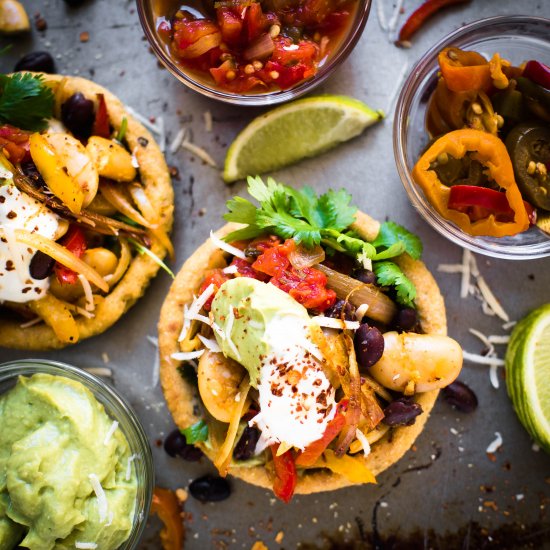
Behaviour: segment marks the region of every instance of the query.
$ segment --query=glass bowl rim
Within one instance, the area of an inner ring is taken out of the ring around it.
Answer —
[[[137,8],[141,26],[149,44],[153,50],[157,58],[172,75],[189,88],[207,97],[231,104],[255,107],[274,105],[295,99],[307,93],[325,81],[332,73],[349,55],[359,40],[367,22],[373,0],[356,0],[359,4],[357,12],[348,34],[343,40],[338,50],[316,75],[293,88],[286,90],[280,90],[263,94],[240,94],[221,91],[193,79],[176,64],[160,45],[147,16],[147,6],[150,6],[152,0],[136,0]]]
[[[45,359],[27,358],[0,363],[0,383],[22,376],[29,376],[33,374],[45,373],[67,378],[78,381],[91,391],[104,407],[110,409],[105,411],[111,419],[120,421],[120,414],[124,415],[126,428],[123,432],[132,451],[138,450],[142,457],[141,461],[136,461],[140,466],[136,471],[138,482],[138,492],[136,496],[136,506],[132,528],[128,537],[117,550],[136,550],[145,530],[152,500],[155,478],[154,466],[151,448],[142,425],[133,409],[126,399],[117,390],[106,383],[100,378],[83,369],[63,362]],[[113,418],[113,409],[117,413],[117,417]],[[127,429],[131,431],[130,436]]]
[[[544,242],[526,245],[501,244],[466,234],[455,225],[444,219],[426,204],[427,200],[412,179],[412,175],[407,162],[405,146],[407,140],[409,108],[411,102],[417,91],[417,81],[420,75],[426,76],[430,65],[435,61],[440,50],[452,44],[458,39],[469,37],[475,43],[475,32],[498,25],[517,25],[521,24],[550,25],[550,19],[540,16],[518,15],[505,15],[485,18],[474,21],[457,29],[446,35],[424,53],[412,68],[401,90],[396,106],[393,127],[393,144],[395,161],[401,181],[413,206],[430,226],[443,236],[459,246],[480,254],[496,258],[514,260],[537,259],[550,256],[550,237]],[[550,46],[550,40],[546,40]]]

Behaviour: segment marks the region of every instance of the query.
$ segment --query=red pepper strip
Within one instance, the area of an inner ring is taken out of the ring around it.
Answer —
[[[60,243],[77,257],[80,258],[86,250],[87,246],[84,234],[81,228],[76,225],[71,225],[65,236]],[[54,269],[58,280],[62,284],[75,284],[78,280],[78,276],[76,272],[64,266],[57,261]]]
[[[281,455],[277,456],[278,445],[272,445],[271,448],[275,472],[275,478],[273,484],[273,489],[275,496],[287,504],[292,499],[297,482],[297,477],[295,461],[291,449]]]
[[[533,82],[547,89],[550,89],[550,67],[538,61],[534,60],[531,60],[526,63],[523,73],[523,77],[524,76]]]
[[[469,2],[469,0],[426,0],[423,4],[412,13],[402,27],[399,33],[399,42],[409,41],[413,34],[420,29],[429,18],[443,8],[451,5]]]
[[[95,116],[95,118],[92,130],[92,135],[102,137],[108,139],[110,138],[110,130],[108,113],[106,104],[105,99],[103,94],[96,94],[98,99],[98,104]]]
[[[481,218],[485,218],[492,213],[499,221],[506,222],[513,222],[515,211],[511,208],[505,193],[491,189],[477,186],[465,185],[456,185],[451,187],[449,197],[448,208],[462,211],[472,208],[482,208],[489,212],[482,213]],[[524,201],[531,226],[536,222],[536,211],[528,202]]]
[[[309,445],[300,453],[295,462],[297,466],[307,467],[314,465],[321,456],[328,446],[341,431],[347,423],[344,415],[338,412],[333,419],[328,423],[323,436],[318,440],[313,442]]]
[[[176,496],[173,491],[166,489],[155,487],[152,500],[151,509],[151,514],[157,514],[164,526],[160,533],[161,542],[164,550],[181,550],[183,546],[184,534],[184,528],[181,515],[181,510]]]

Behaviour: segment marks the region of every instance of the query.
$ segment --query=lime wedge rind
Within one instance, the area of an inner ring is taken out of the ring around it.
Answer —
[[[518,323],[512,332],[506,355],[506,381],[508,392],[518,417],[520,421],[531,436],[540,446],[550,453],[550,304],[541,307],[532,312]]]
[[[228,183],[244,178],[249,175],[255,175],[276,170],[305,158],[318,155],[360,134],[368,127],[381,120],[384,116],[383,111],[375,111],[359,100],[345,96],[327,95],[301,99],[278,107],[256,118],[235,138],[226,155],[223,178]]]

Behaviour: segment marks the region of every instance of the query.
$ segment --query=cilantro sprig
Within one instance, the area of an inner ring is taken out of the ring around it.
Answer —
[[[198,422],[185,429],[179,431],[185,436],[187,444],[194,444],[198,442],[206,441],[208,437],[208,426],[204,420],[199,420]]]
[[[422,255],[422,244],[419,238],[392,221],[381,224],[379,233],[374,241],[368,242],[361,238],[351,227],[355,220],[357,207],[350,205],[351,197],[345,190],[332,191],[317,196],[312,188],[295,189],[268,178],[266,183],[259,177],[248,177],[248,193],[259,202],[259,207],[247,199],[240,197],[235,197],[227,202],[228,213],[224,215],[225,220],[241,223],[246,226],[228,234],[224,239],[229,242],[252,239],[263,234],[274,234],[285,239],[291,238],[309,248],[320,244],[353,257],[363,266],[374,270],[381,285],[395,288],[397,301],[404,305],[411,305],[416,293],[414,285],[395,263],[386,261],[405,252],[417,260]]]
[[[34,75],[27,73],[16,73],[12,75],[0,74],[0,121],[27,130],[35,131],[44,129],[47,124],[47,119],[53,117],[54,101],[53,91],[45,84],[41,75]]]

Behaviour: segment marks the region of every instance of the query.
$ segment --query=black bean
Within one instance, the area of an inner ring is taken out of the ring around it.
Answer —
[[[452,406],[462,412],[467,413],[473,412],[478,407],[478,401],[474,392],[467,385],[462,382],[455,380],[455,381],[443,389],[442,392],[444,400]]]
[[[227,480],[218,476],[206,475],[193,481],[189,487],[190,492],[193,497],[202,502],[216,502],[224,500],[230,496],[231,489]]]
[[[389,426],[409,426],[414,424],[417,416],[423,412],[421,405],[415,402],[410,397],[401,397],[390,403],[384,410],[384,414],[383,423]]]
[[[395,328],[399,331],[404,332],[411,331],[417,326],[418,322],[418,318],[417,311],[413,308],[409,307],[405,307],[398,310],[393,320],[393,324]]]
[[[45,183],[41,175],[33,161],[30,161],[21,163],[21,169],[24,175],[28,177],[33,185],[38,188],[45,186]]]
[[[356,279],[365,284],[376,284],[376,276],[374,272],[370,270],[364,269],[357,269],[352,273],[352,277]]]
[[[35,279],[40,280],[45,279],[52,274],[55,264],[55,260],[41,251],[37,251],[33,256],[30,263],[29,270],[30,275]]]
[[[385,344],[383,336],[380,330],[365,323],[360,326],[355,333],[354,340],[355,350],[359,366],[364,369],[368,368],[375,364],[381,357],[383,353]]]
[[[78,139],[85,139],[90,137],[95,117],[94,110],[94,105],[92,101],[85,98],[82,93],[78,92],[69,97],[61,106],[61,116],[64,124]]]
[[[355,314],[355,308],[348,302],[344,300],[337,300],[333,306],[324,312],[325,316],[335,318],[342,319],[342,313],[345,320],[352,321],[356,321]]]
[[[249,460],[254,454],[256,445],[260,436],[260,431],[256,428],[247,426],[234,449],[233,456],[236,460]]]
[[[23,56],[16,64],[13,71],[32,71],[48,73],[55,73],[55,63],[53,58],[47,51],[35,51]]]
[[[171,432],[166,438],[164,442],[164,450],[172,457],[180,456],[182,458],[187,461],[194,462],[199,460],[203,455],[202,451],[198,448],[187,443],[185,436],[177,429]]]

